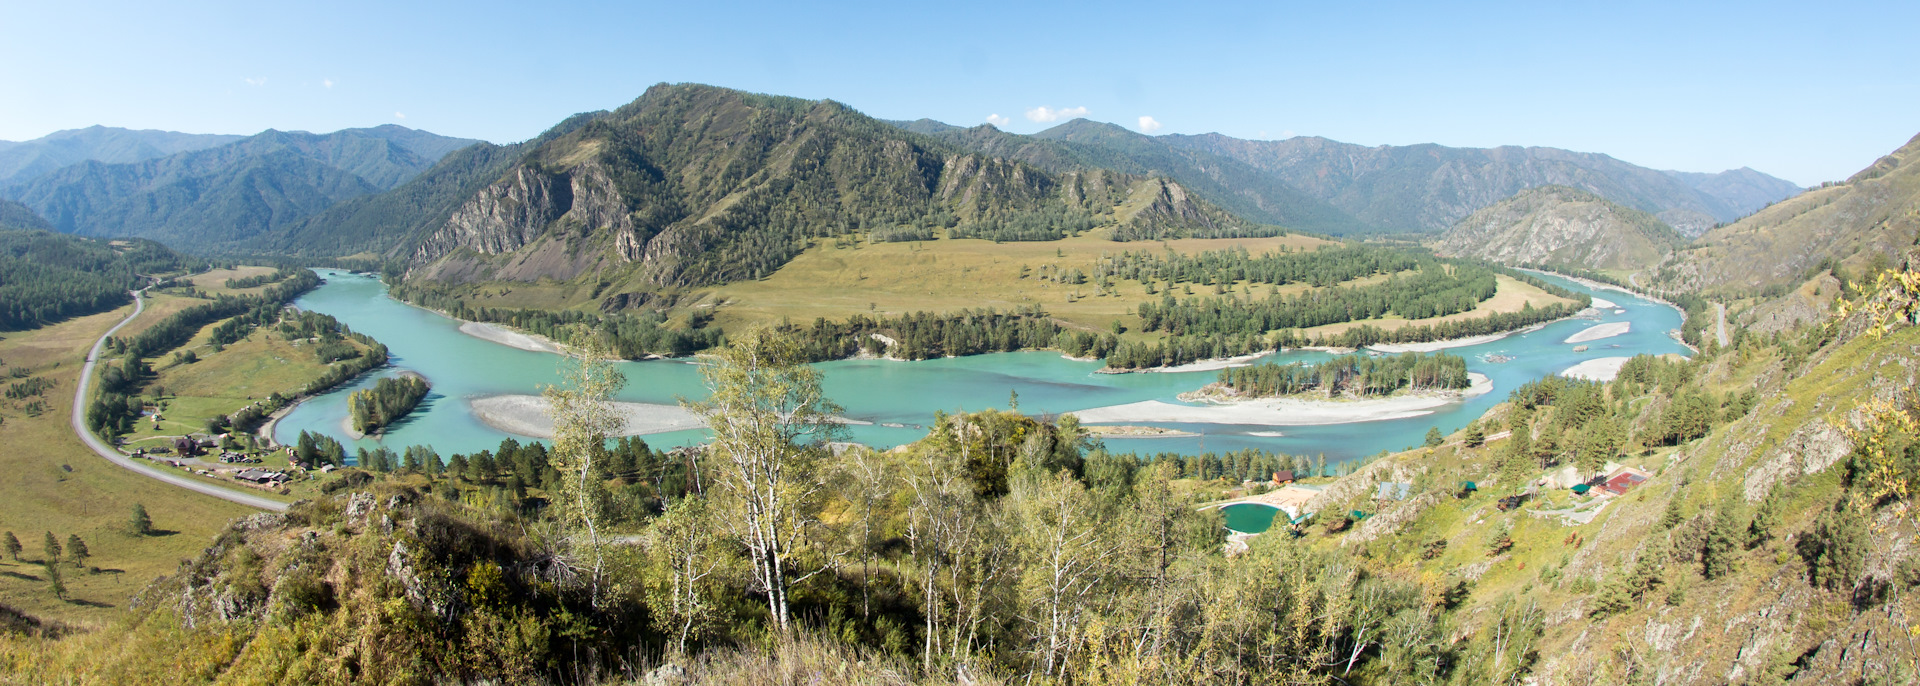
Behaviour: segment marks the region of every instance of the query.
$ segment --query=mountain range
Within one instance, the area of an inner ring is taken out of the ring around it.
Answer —
[[[331,207],[347,199],[388,190],[414,176],[451,151],[475,142],[390,125],[320,134],[271,130],[228,143],[129,162],[89,159],[39,175],[0,191],[0,195],[33,209],[59,231],[88,236],[135,236],[206,250],[232,244]],[[186,139],[146,136],[147,132],[122,132],[115,137],[110,130],[94,138],[136,142],[150,138],[187,145]]]
[[[241,140],[244,135],[194,134],[154,130],[136,130],[98,126],[83,129],[63,130],[29,141],[0,141],[0,188],[15,185],[60,168],[91,160],[109,163],[134,163],[178,153],[226,145]]]
[[[82,235],[147,237],[206,252],[370,257],[405,261],[415,273],[454,280],[568,278],[586,271],[639,264],[645,282],[659,286],[750,278],[778,268],[810,239],[855,233],[888,240],[947,235],[1008,240],[1046,239],[1099,225],[1119,238],[1246,234],[1282,228],[1334,235],[1438,234],[1478,211],[1533,188],[1560,185],[1650,217],[1692,236],[1794,195],[1793,184],[1746,168],[1713,174],[1656,171],[1599,154],[1533,147],[1360,146],[1311,136],[1259,142],[1216,134],[1151,136],[1080,118],[1029,136],[1007,133],[988,125],[964,128],[929,120],[881,122],[837,103],[752,94],[709,86],[661,84],[619,110],[578,114],[531,141],[500,146],[388,125],[323,134],[271,131],[242,138],[91,128],[0,147],[17,180],[0,194],[31,209],[58,230]],[[91,156],[48,172],[40,166]]]

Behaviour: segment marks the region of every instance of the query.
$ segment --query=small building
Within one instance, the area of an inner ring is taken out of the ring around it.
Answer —
[[[184,457],[192,457],[201,454],[201,447],[199,442],[189,437],[183,437],[174,440],[173,445],[174,452]]]
[[[278,483],[286,478],[283,473],[257,469],[248,469],[233,474],[234,478],[257,484],[265,485]]]
[[[1610,471],[1598,487],[1614,495],[1622,495],[1649,479],[1651,475],[1644,471],[1636,468],[1623,466]]]
[[[1296,480],[1295,472],[1289,470],[1273,471],[1272,478],[1273,485],[1280,485],[1290,483]]]

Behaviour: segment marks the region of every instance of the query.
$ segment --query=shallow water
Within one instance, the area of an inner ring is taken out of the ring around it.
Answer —
[[[392,300],[378,278],[320,269],[329,282],[295,301],[300,308],[326,313],[389,346],[391,366],[301,404],[275,427],[275,439],[288,444],[303,429],[327,434],[352,447],[431,445],[444,455],[492,448],[508,436],[474,419],[468,404],[471,398],[508,393],[529,394],[557,381],[557,355],[520,350],[462,334],[455,320]],[[1495,391],[1418,417],[1343,425],[1283,427],[1206,424],[1155,424],[1201,434],[1190,438],[1105,439],[1110,450],[1140,453],[1221,451],[1252,448],[1306,455],[1325,454],[1330,463],[1418,444],[1431,426],[1450,433],[1475,418],[1517,386],[1592,358],[1688,352],[1665,333],[1680,326],[1681,314],[1669,307],[1614,290],[1601,293],[1624,311],[1558,322],[1537,331],[1447,352],[1467,358],[1469,369],[1490,376]],[[1054,413],[1147,400],[1178,401],[1175,396],[1215,381],[1218,372],[1095,375],[1102,363],[1066,360],[1057,353],[1033,351],[920,361],[848,360],[820,364],[826,392],[852,418],[874,424],[848,427],[849,439],[885,448],[922,438],[937,411],[955,412],[1007,407],[1011,390],[1017,392],[1021,412]],[[433,383],[433,391],[410,416],[389,427],[382,439],[350,440],[344,430],[347,394],[400,371],[419,372]],[[705,396],[697,367],[682,360],[621,363],[630,381],[620,400],[662,403]],[[1632,322],[1630,333],[1588,343],[1589,350],[1576,353],[1564,339],[1597,323]],[[655,447],[699,443],[705,432],[685,431],[643,437]],[[1325,359],[1323,352],[1294,351],[1268,356],[1265,362]],[[1594,291],[1559,278],[1544,277],[1579,292]],[[1485,360],[1491,354],[1512,358],[1499,364]]]
[[[1278,508],[1268,505],[1253,503],[1241,503],[1227,506],[1221,508],[1226,528],[1235,532],[1255,534],[1264,532],[1269,529],[1280,512]]]

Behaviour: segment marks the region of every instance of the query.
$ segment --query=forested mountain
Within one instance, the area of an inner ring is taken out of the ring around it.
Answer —
[[[499,178],[462,203],[443,224],[407,251],[410,277],[442,281],[569,279],[591,271],[626,270],[654,288],[754,279],[778,269],[815,238],[859,234],[879,239],[924,239],[936,232],[995,240],[1051,240],[1088,227],[1115,226],[1117,237],[1151,238],[1192,235],[1239,235],[1263,230],[1191,196],[1178,183],[1102,170],[1055,173],[1024,163],[971,152],[884,124],[837,103],[752,94],[707,86],[662,84],[614,112],[592,117],[577,129],[535,145]]]
[[[350,129],[328,134],[268,131],[228,145],[124,164],[87,161],[51,172],[0,192],[32,208],[63,232],[94,236],[138,236],[205,249],[242,240],[324,210],[341,201],[391,188],[418,174],[451,147],[468,142],[392,126],[371,129]]]
[[[1604,155],[1547,148],[1456,148],[1434,145],[1364,147],[1310,136],[1274,141],[1243,140],[1218,134],[1148,136],[1111,124],[1076,119],[1029,136],[1002,133],[988,124],[967,129],[925,119],[889,123],[972,149],[1053,169],[1101,167],[1136,173],[1163,172],[1215,203],[1250,219],[1310,231],[1338,234],[1378,232],[1427,233],[1442,231],[1470,213],[1531,186],[1562,185],[1584,189],[1621,204],[1652,213],[1691,236],[1800,192],[1793,184],[1746,168],[1715,174],[1661,172],[1636,166]]]
[[[1488,207],[1478,210],[1449,229],[1435,249],[1443,255],[1484,259],[1507,264],[1551,265],[1576,270],[1635,270],[1653,268],[1687,240],[1650,214],[1621,206],[1589,192],[1563,186],[1544,186],[1528,189]]]
[[[1737,222],[1708,232],[1659,274],[1658,286],[1673,291],[1749,291],[1798,285],[1817,267],[1828,260],[1858,270],[1898,263],[1901,254],[1920,237],[1920,135],[1842,183],[1826,186],[1775,204]]]
[[[1221,207],[1251,220],[1311,232],[1336,234],[1353,232],[1361,224],[1356,218],[1239,161],[1201,151],[1177,149],[1158,144],[1156,139],[1117,126],[1080,119],[1031,136],[1005,133],[988,124],[964,129],[924,119],[913,122],[893,122],[896,126],[934,136],[962,148],[1004,158],[1019,160],[1056,172],[1091,169],[1107,169],[1136,174],[1162,174],[1170,176]]]
[[[1312,136],[1275,141],[1250,141],[1217,134],[1175,135],[1154,137],[1168,146],[1201,150],[1240,160],[1359,218],[1369,226],[1393,232],[1434,232],[1443,230],[1472,212],[1531,186],[1564,185],[1592,192],[1627,207],[1649,212],[1684,233],[1696,236],[1718,223],[1736,220],[1757,198],[1782,199],[1798,191],[1772,177],[1765,185],[1733,183],[1750,177],[1740,173],[1716,183],[1694,182],[1597,154],[1538,147],[1454,148],[1432,144],[1366,147]]]
[[[52,225],[29,208],[16,202],[5,200],[0,200],[0,229],[53,230]]]
[[[0,188],[18,184],[57,169],[90,160],[113,164],[138,162],[183,152],[227,145],[245,138],[239,135],[193,134],[154,130],[133,130],[111,127],[93,126],[88,128],[58,131],[40,138],[22,142],[0,141]]]
[[[28,329],[70,318],[111,309],[132,302],[128,291],[144,286],[144,274],[181,269],[186,259],[153,241],[132,240],[118,246],[102,241],[37,230],[12,230],[0,221],[0,331]]]

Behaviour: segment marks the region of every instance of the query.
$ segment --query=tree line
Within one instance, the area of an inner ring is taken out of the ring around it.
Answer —
[[[1277,396],[1316,392],[1329,396],[1345,394],[1368,396],[1386,395],[1402,390],[1455,390],[1468,388],[1471,383],[1464,358],[1444,353],[1431,354],[1405,353],[1397,355],[1377,356],[1360,354],[1344,355],[1313,364],[1298,362],[1283,364],[1265,363],[1223,370],[1218,376],[1220,384],[1240,394],[1252,396]]]

